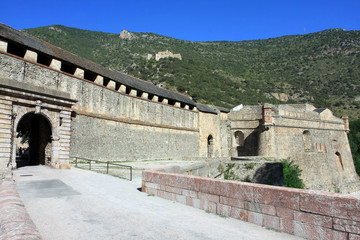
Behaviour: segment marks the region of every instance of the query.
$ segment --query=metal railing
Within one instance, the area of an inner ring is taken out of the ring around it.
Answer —
[[[75,167],[78,167],[78,159],[80,160],[84,160],[88,162],[89,162],[89,170],[92,170],[92,166],[91,162],[106,164],[106,174],[109,174],[109,166],[116,166],[120,167],[129,168],[130,172],[129,176],[129,180],[132,181],[132,176],[133,174],[132,169],[133,171],[132,166],[115,163],[107,161],[103,161],[90,159],[81,157],[70,157],[71,159],[75,159]]]

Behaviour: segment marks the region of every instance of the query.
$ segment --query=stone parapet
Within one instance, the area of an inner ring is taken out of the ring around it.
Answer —
[[[347,195],[318,191],[304,190],[233,181],[221,180],[156,171],[143,171],[142,180],[142,191],[159,197],[178,202],[224,216],[238,219],[272,229],[308,239],[360,239],[360,199]]]
[[[15,183],[8,181],[0,182],[0,239],[42,239],[39,232],[30,217],[26,210],[22,201],[16,189]]]

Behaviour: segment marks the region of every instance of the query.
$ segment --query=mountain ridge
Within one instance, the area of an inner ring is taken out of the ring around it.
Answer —
[[[241,103],[247,104],[270,103],[311,103],[318,107],[327,107],[334,111],[336,115],[348,114],[354,119],[359,118],[360,100],[360,31],[346,31],[342,29],[332,29],[304,35],[293,35],[267,39],[238,41],[217,41],[195,42],[180,40],[152,33],[139,33],[128,31],[137,36],[137,39],[121,39],[119,34],[77,29],[59,25],[21,30],[27,33],[109,68],[115,69],[138,78],[150,81],[157,85],[184,93],[201,103],[217,105],[230,108]],[[158,61],[146,60],[145,55],[167,50],[181,54],[183,60],[169,58]]]

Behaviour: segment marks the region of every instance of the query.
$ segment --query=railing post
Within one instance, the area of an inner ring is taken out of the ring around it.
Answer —
[[[91,161],[89,159],[89,170],[91,170]]]
[[[107,162],[107,175],[109,171],[109,162]]]
[[[132,166],[130,166],[130,181],[132,181]]]
[[[75,167],[77,167],[77,158],[75,158]]]

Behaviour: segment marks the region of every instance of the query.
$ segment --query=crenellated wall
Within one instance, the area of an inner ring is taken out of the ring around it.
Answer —
[[[139,96],[139,92],[133,89],[115,88],[116,84],[110,81],[105,85],[104,78],[101,85],[98,76],[93,82],[84,78],[84,71],[78,68],[71,74],[60,70],[61,61],[53,61],[49,68],[36,62],[36,58],[25,57],[23,58],[4,52],[0,54],[0,76],[8,78],[16,82],[68,93],[70,98],[78,101],[71,109],[77,114],[72,117],[72,131],[70,155],[103,160],[169,159],[180,159],[184,157],[199,156],[199,114],[195,106],[190,109],[189,105],[178,102],[158,96],[152,96],[149,100],[149,94],[142,92]]]

